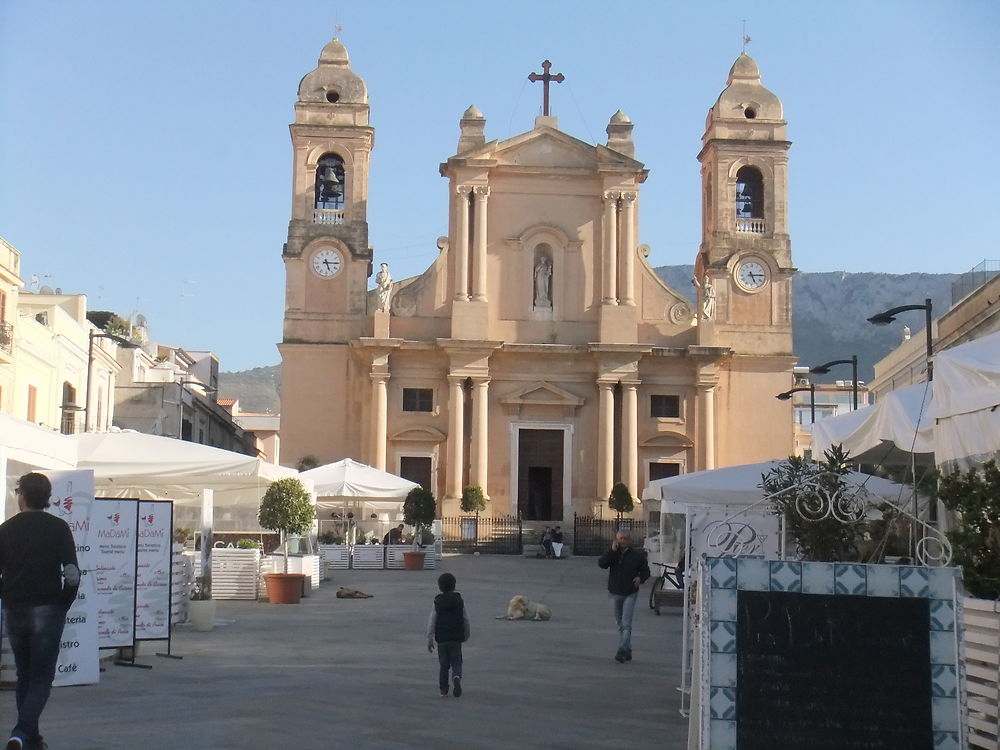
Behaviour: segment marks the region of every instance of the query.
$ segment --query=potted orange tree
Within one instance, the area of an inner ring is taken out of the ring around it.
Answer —
[[[280,533],[283,555],[283,572],[266,574],[265,579],[269,602],[279,604],[299,604],[303,589],[305,574],[288,573],[288,534],[303,534],[311,528],[315,515],[315,510],[309,493],[297,478],[290,477],[278,480],[271,484],[261,500],[258,516],[261,527]]]

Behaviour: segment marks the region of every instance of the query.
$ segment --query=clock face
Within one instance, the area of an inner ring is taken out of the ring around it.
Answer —
[[[312,256],[311,262],[311,266],[314,272],[321,277],[326,278],[330,278],[338,274],[343,266],[343,259],[341,255],[337,250],[326,248],[318,251]]]
[[[757,260],[746,260],[739,265],[736,270],[735,278],[738,285],[745,290],[750,291],[755,291],[760,289],[767,283],[769,274],[766,266],[761,262]]]

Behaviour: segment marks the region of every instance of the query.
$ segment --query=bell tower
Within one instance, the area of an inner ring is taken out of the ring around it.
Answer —
[[[731,67],[726,87],[708,114],[700,155],[703,195],[703,235],[695,268],[698,291],[698,336],[700,344],[731,347],[736,353],[786,355],[792,352],[791,319],[791,279],[793,272],[787,217],[787,170],[789,145],[781,100],[762,85],[757,64],[744,51]]]
[[[323,48],[317,67],[300,80],[294,118],[290,128],[293,151],[291,219],[282,255],[285,267],[285,303],[283,339],[279,347],[282,359],[281,460],[291,466],[307,455],[327,460],[348,455],[361,456],[359,439],[345,436],[342,426],[354,418],[352,394],[344,387],[351,371],[350,342],[371,334],[367,306],[367,281],[372,272],[372,251],[368,243],[367,203],[370,156],[374,141],[374,130],[369,123],[369,106],[366,82],[351,69],[346,48],[336,37]]]
[[[369,105],[365,81],[351,70],[347,49],[336,37],[322,50],[317,68],[306,75],[299,84],[294,123],[290,127],[293,148],[292,213],[283,256],[286,268],[285,339],[313,341],[347,340],[352,331],[337,332],[323,323],[335,320],[348,324],[347,316],[365,316],[367,280],[371,272],[372,251],[368,244],[367,201],[370,156],[374,140],[374,130],[369,124]]]

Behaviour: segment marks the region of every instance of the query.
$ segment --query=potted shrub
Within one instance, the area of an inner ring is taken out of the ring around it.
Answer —
[[[420,545],[423,540],[423,531],[431,526],[436,516],[436,503],[433,493],[421,487],[414,487],[407,495],[404,501],[403,508],[404,522],[415,527],[413,546],[411,551],[404,553],[404,566],[406,570],[423,570],[425,553],[420,549]]]
[[[618,524],[621,524],[623,514],[631,512],[634,507],[634,503],[633,498],[627,486],[621,482],[617,482],[613,486],[608,502],[611,509],[616,511],[618,515]]]
[[[309,494],[297,478],[291,477],[278,480],[271,484],[262,498],[257,519],[262,527],[280,533],[283,552],[283,573],[272,573],[264,575],[268,594],[269,601],[273,603],[298,603],[301,599],[305,575],[301,574],[288,574],[288,563],[287,534],[303,534],[311,528],[316,513]]]
[[[207,573],[203,576],[196,577],[194,585],[191,590],[189,604],[189,619],[194,630],[200,632],[207,632],[213,629],[216,616],[216,603],[211,594],[211,574]]]
[[[480,486],[476,485],[471,485],[463,489],[460,501],[460,509],[465,513],[475,513],[475,524],[473,533],[474,545],[478,549],[478,527],[479,513],[487,508],[488,499]],[[462,533],[463,539],[466,539],[466,519],[462,520]]]

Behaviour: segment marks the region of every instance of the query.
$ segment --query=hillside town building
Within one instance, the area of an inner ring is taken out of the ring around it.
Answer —
[[[436,260],[419,276],[395,281],[368,243],[367,203],[374,136],[365,81],[352,70],[344,44],[334,38],[299,85],[293,125],[292,214],[283,255],[286,271],[281,417],[282,461],[291,466],[308,455],[322,463],[350,457],[417,481],[436,494],[442,514],[456,514],[463,486],[480,485],[491,499],[491,513],[520,513],[525,520],[563,520],[604,505],[614,483],[621,480],[637,498],[646,482],[674,474],[781,457],[792,452],[791,407],[773,396],[789,387],[792,365],[791,278],[794,271],[788,229],[788,143],[781,101],[762,85],[757,63],[743,52],[732,66],[725,88],[709,111],[700,151],[703,228],[700,247],[691,249],[698,291],[696,309],[658,277],[649,262],[656,249],[641,243],[641,211],[665,209],[642,204],[642,187],[650,172],[637,157],[631,121],[620,109],[609,118],[606,144],[588,144],[560,130],[556,116],[542,114],[530,130],[505,140],[487,140],[485,115],[472,105],[461,115],[456,151],[439,166],[450,190]]]

